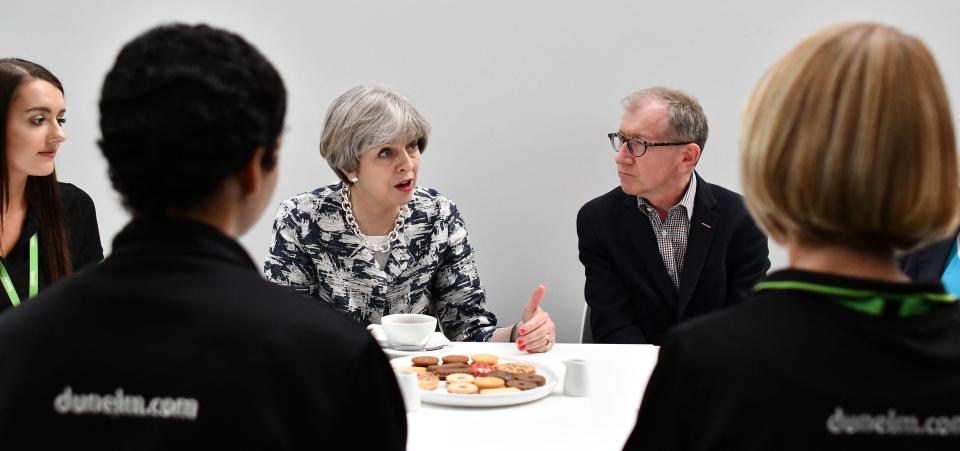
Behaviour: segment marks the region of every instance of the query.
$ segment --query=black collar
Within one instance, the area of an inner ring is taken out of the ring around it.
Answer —
[[[6,256],[0,257],[0,261],[21,261],[26,262],[29,255],[28,247],[28,243],[33,234],[39,232],[39,220],[30,207],[28,205],[20,235],[17,241]]]
[[[256,270],[256,266],[250,256],[238,242],[213,226],[194,220],[161,216],[134,219],[114,238],[112,257],[119,258],[144,255],[192,255],[200,257],[216,258]]]
[[[929,281],[901,283],[881,281],[873,279],[855,278],[826,273],[792,269],[783,269],[769,274],[761,283],[770,282],[798,282],[802,284],[830,287],[842,287],[849,290],[866,291],[889,294],[894,296],[901,295],[915,294],[919,292],[937,294],[944,294],[945,290],[940,282],[934,281]]]
[[[902,318],[920,315],[942,308],[957,309],[957,298],[950,294],[945,293],[942,284],[936,281],[899,283],[859,278],[854,278],[825,273],[788,269],[772,273],[753,288],[758,292],[791,292],[807,297],[825,298],[858,312],[872,316],[882,316],[890,318]]]

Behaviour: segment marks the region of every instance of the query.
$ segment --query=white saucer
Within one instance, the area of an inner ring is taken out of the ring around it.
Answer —
[[[391,348],[385,339],[382,341],[378,339],[378,343],[380,344],[383,351],[390,357],[401,357],[419,354],[427,354],[435,352],[443,352],[452,344],[441,332],[435,332],[426,346],[426,348],[431,350],[403,350]]]

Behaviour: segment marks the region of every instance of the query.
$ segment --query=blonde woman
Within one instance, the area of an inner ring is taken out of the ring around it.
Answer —
[[[766,73],[748,101],[743,119],[741,163],[748,209],[772,238],[789,250],[789,266],[756,285],[753,301],[702,320],[679,326],[665,341],[626,449],[670,449],[957,449],[960,445],[960,319],[956,299],[937,282],[912,283],[896,264],[895,250],[913,248],[952,234],[958,222],[958,191],[957,168],[954,130],[944,86],[932,55],[920,40],[885,25],[853,24],[827,28],[801,42]]]

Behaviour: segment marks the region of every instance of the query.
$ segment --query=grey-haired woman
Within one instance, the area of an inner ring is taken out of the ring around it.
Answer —
[[[382,316],[397,313],[421,313],[436,316],[445,335],[453,341],[515,341],[519,350],[545,353],[555,342],[555,324],[540,306],[545,288],[539,285],[524,308],[522,322],[498,329],[495,315],[486,308],[485,293],[481,285],[468,235],[456,205],[435,190],[416,186],[420,158],[428,142],[429,124],[405,98],[388,88],[357,86],[334,100],[327,113],[319,150],[342,182],[289,198],[281,204],[273,228],[273,241],[263,269],[267,278],[277,284],[288,286],[308,297],[323,301],[363,324],[379,323]]]

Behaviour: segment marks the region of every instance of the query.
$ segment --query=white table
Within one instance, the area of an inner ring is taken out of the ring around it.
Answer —
[[[620,450],[633,428],[643,392],[657,359],[658,347],[646,345],[558,344],[546,354],[528,354],[517,350],[513,343],[454,343],[453,347],[442,350],[444,354],[466,354],[488,353],[504,357],[522,358],[550,368],[557,374],[559,380],[552,394],[540,400],[516,406],[478,408],[450,407],[423,403],[421,408],[407,414],[409,432],[407,449],[412,451],[431,450],[561,450]],[[562,360],[581,359],[588,361],[591,395],[581,398],[569,397],[562,394],[564,367]]]

